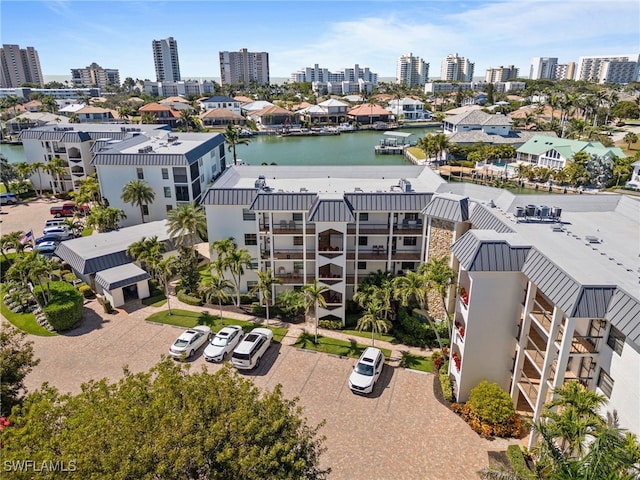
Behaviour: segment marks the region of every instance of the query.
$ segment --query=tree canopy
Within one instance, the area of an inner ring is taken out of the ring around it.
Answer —
[[[0,414],[5,415],[9,414],[13,406],[19,403],[22,399],[22,395],[24,392],[24,386],[23,381],[26,376],[40,361],[34,358],[33,351],[32,342],[25,340],[26,334],[10,325],[7,321],[0,324],[0,378],[2,379],[0,393]]]
[[[318,467],[324,439],[318,433],[322,424],[314,427],[307,425],[295,400],[284,399],[279,385],[271,392],[263,392],[227,367],[213,374],[207,372],[193,373],[170,361],[162,361],[149,372],[133,374],[128,371],[118,383],[110,383],[105,379],[84,384],[79,395],[62,394],[48,386],[29,395],[11,418],[12,425],[1,430],[4,462],[31,459],[37,464],[53,460],[75,465],[74,478],[166,479],[224,479],[228,478],[257,479],[271,478],[288,479],[324,479],[329,472]],[[24,478],[33,478],[33,472],[24,472]]]

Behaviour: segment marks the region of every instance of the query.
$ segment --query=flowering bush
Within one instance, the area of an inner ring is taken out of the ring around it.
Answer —
[[[461,364],[461,360],[459,354],[456,352],[455,351],[452,355],[452,359],[454,360],[454,363],[457,371],[460,371]]]

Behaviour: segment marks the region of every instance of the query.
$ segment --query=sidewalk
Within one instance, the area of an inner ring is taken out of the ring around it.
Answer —
[[[431,355],[432,350],[428,348],[412,347],[380,340],[375,340],[375,347],[389,349],[392,353],[388,360],[390,365],[398,366],[404,351],[414,355],[425,356]],[[315,324],[312,320],[297,324],[282,322],[278,319],[269,319],[269,325],[289,329],[286,335],[282,340],[283,345],[293,345],[302,333],[315,333]],[[126,313],[140,319],[147,319],[151,314],[168,309],[167,304],[160,307],[145,306],[139,301],[132,301],[127,304],[127,308],[118,307],[119,314]],[[350,335],[334,330],[318,328],[318,335],[348,341],[354,340],[361,344],[370,345],[370,338]],[[219,315],[219,310],[217,306],[191,306],[180,301],[172,295],[170,299],[172,309],[178,309],[202,312],[207,312],[213,315]],[[223,306],[223,317],[263,324],[266,324],[266,318],[225,310]]]

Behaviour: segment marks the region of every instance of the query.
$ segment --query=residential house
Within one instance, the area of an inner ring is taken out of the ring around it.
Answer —
[[[204,126],[222,126],[230,124],[237,125],[242,125],[246,124],[246,118],[240,114],[224,108],[219,108],[217,109],[210,109],[200,114],[200,118]]]
[[[395,118],[390,111],[377,104],[361,104],[348,110],[348,115],[349,119],[364,125],[370,125],[379,122],[387,122],[391,121]]]
[[[239,115],[241,114],[241,101],[235,99],[227,96],[214,96],[199,100],[202,110],[225,109],[235,113]]]
[[[157,237],[158,241],[165,244],[166,251],[173,248],[169,238],[167,220],[161,220],[119,229],[115,231],[95,234],[88,236],[70,240],[60,243],[55,253],[60,258],[69,264],[75,275],[89,285],[97,293],[102,296],[114,307],[120,307],[130,300],[150,297],[150,290],[148,281],[151,277],[147,272],[136,265],[126,253],[130,245],[145,238]]]
[[[254,111],[258,111],[263,109],[267,107],[274,106],[274,104],[268,101],[251,101],[253,102],[242,104],[241,107],[242,113],[247,114]]]
[[[170,106],[153,102],[145,105],[139,108],[140,115],[143,116],[147,113],[151,115],[155,118],[155,123],[168,125],[172,128],[177,127],[177,121],[180,117],[180,112],[174,109]]]
[[[295,118],[295,114],[284,108],[273,105],[257,111],[253,111],[247,114],[247,117],[263,127],[281,127],[281,126],[294,123]]]
[[[81,123],[89,122],[92,123],[114,123],[119,121],[119,114],[114,110],[93,106],[84,106],[74,112]]]
[[[338,124],[347,121],[349,105],[347,103],[334,99],[330,99],[316,105],[312,105],[297,111],[296,113],[304,120],[312,124]]]
[[[581,152],[585,152],[591,157],[600,157],[613,161],[614,157],[625,158],[626,156],[622,150],[618,147],[605,147],[601,142],[573,140],[569,139],[537,135],[534,135],[531,139],[517,149],[516,153],[518,162],[526,162],[538,166],[542,166],[557,169],[562,169],[572,160],[576,153]]]
[[[179,204],[200,201],[203,192],[212,180],[218,177],[226,167],[224,136],[218,133],[178,133],[162,132],[158,134],[141,134],[115,142],[107,142],[97,151],[91,163],[97,172],[102,196],[108,200],[111,206],[123,210],[128,217],[121,223],[126,226],[143,222],[165,219],[168,211],[176,208]],[[145,218],[141,218],[140,208],[124,202],[121,197],[124,186],[130,181],[135,179],[144,180],[155,192],[155,201],[143,206]]]
[[[432,111],[424,109],[424,103],[420,100],[407,97],[400,99],[394,99],[390,101],[387,110],[393,114],[396,120],[405,122],[420,121],[426,121],[431,120]]]
[[[30,179],[36,189],[50,189],[55,186],[57,192],[75,191],[79,181],[96,172],[91,162],[95,152],[110,142],[123,140],[144,133],[155,135],[168,129],[168,126],[158,125],[94,124],[90,123],[80,124],[68,124],[67,118],[61,116],[59,123],[55,118],[46,125],[22,131],[20,135],[27,163],[39,162],[45,164],[56,157],[62,158],[69,170],[57,178],[41,170],[33,174]],[[40,113],[28,115],[37,115],[49,117],[53,114]]]
[[[19,134],[21,131],[47,125],[63,125],[68,123],[68,119],[63,116],[54,114],[47,112],[32,112],[28,111],[6,121],[6,127],[9,134],[12,135]]]

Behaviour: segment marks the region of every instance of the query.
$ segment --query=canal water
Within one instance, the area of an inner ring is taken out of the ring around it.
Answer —
[[[263,163],[282,165],[400,165],[409,163],[400,155],[378,155],[374,153],[374,149],[385,136],[383,131],[359,131],[334,135],[307,137],[281,137],[273,135],[258,135],[251,137],[249,145],[236,145],[237,158],[250,165],[259,165]],[[8,158],[10,163],[25,161],[23,146],[1,144],[0,153]],[[433,127],[423,127],[397,130],[403,133],[412,133],[407,141],[414,143],[427,133],[435,133],[437,129]],[[227,163],[233,162],[232,155],[227,154]]]

